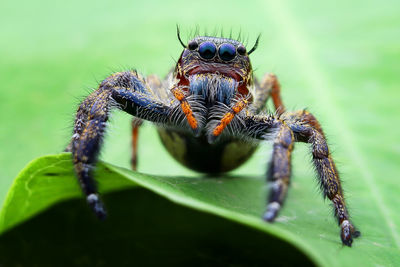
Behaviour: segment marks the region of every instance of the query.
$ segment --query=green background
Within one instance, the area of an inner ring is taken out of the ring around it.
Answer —
[[[383,245],[400,249],[399,213],[394,211],[400,206],[398,178],[400,154],[398,139],[400,133],[399,120],[400,80],[399,76],[400,48],[400,1],[336,1],[332,3],[316,1],[236,1],[224,2],[216,1],[182,2],[156,1],[69,1],[68,4],[55,1],[36,1],[14,2],[9,1],[0,3],[0,112],[0,203],[4,200],[11,183],[20,170],[31,160],[42,155],[62,151],[70,138],[75,109],[80,100],[103,79],[112,72],[134,68],[144,74],[155,73],[163,77],[170,69],[182,50],[176,36],[176,24],[180,25],[184,41],[188,40],[196,26],[209,33],[223,29],[227,35],[230,30],[248,37],[250,47],[258,34],[262,34],[259,48],[251,57],[256,76],[260,79],[265,72],[275,72],[281,81],[283,99],[288,109],[301,109],[307,107],[322,123],[342,175],[347,198],[354,221],[360,226],[365,238],[374,237],[376,228],[383,228]],[[150,125],[146,125],[142,132],[145,137],[140,142],[140,172],[169,175],[195,175],[172,160],[162,148]],[[129,116],[116,113],[109,128],[102,159],[119,166],[129,167]],[[303,189],[321,202],[329,217],[329,208],[320,199],[306,146],[298,144],[294,156],[294,173],[292,190]],[[263,175],[271,146],[265,145],[250,162],[235,173],[250,175]],[[295,210],[299,199],[291,201],[284,209]],[[156,164],[152,159],[156,152],[159,159]],[[361,216],[366,211],[371,217]]]

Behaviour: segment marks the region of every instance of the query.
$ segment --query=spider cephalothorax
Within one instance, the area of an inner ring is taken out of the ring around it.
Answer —
[[[229,114],[212,129],[209,123],[210,131],[208,135],[208,139],[211,143],[222,133],[226,126],[230,124],[234,117],[233,115],[239,112],[254,100],[251,90],[253,90],[253,74],[250,61],[249,56],[244,45],[237,41],[225,38],[209,37],[200,36],[189,41],[187,47],[182,43],[184,49],[178,61],[173,75],[176,81],[172,90],[173,94],[182,104],[182,109],[185,114],[190,127],[194,130],[196,136],[200,135],[205,122],[209,122],[209,117],[218,117],[218,111],[213,107],[218,107],[222,109],[229,106],[234,102],[236,103],[232,107],[233,114]],[[190,97],[186,101],[185,96],[201,96],[193,101],[203,106],[202,112],[196,114],[200,119],[192,114]],[[203,123],[199,125],[199,120]]]
[[[312,155],[324,195],[332,201],[341,231],[342,242],[346,245],[351,246],[353,238],[359,235],[350,221],[343,194],[339,176],[329,150],[321,126],[312,114],[304,110],[292,112],[286,111],[280,97],[280,86],[275,75],[266,73],[260,84],[253,76],[249,55],[257,48],[258,38],[254,47],[248,52],[243,44],[235,40],[224,38],[203,36],[195,37],[186,45],[181,41],[178,30],[178,37],[184,49],[173,71],[162,82],[154,75],[144,78],[135,71],[127,71],[114,74],[104,80],[80,105],[77,112],[72,139],[69,148],[72,152],[75,170],[90,206],[100,219],[106,216],[104,207],[98,195],[93,176],[92,170],[96,162],[111,109],[117,108],[134,116],[132,166],[136,170],[136,143],[141,119],[153,122],[156,126],[162,141],[169,153],[178,161],[189,168],[206,173],[217,173],[226,172],[236,168],[246,161],[256,149],[259,141],[266,140],[273,140],[273,151],[267,174],[268,180],[272,182],[267,208],[263,218],[270,222],[276,218],[285,198],[291,175],[291,153],[295,142],[305,142],[311,145]],[[276,110],[273,114],[266,112],[266,103],[270,97]]]

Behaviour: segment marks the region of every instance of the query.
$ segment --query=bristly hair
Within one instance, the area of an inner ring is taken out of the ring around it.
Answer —
[[[243,37],[243,42],[242,41],[242,32],[240,28],[238,35],[236,39],[237,41],[242,43],[246,41],[246,45],[247,47],[248,38],[248,34],[246,38]],[[254,45],[250,50],[248,53],[249,55],[257,49],[261,35],[262,34],[259,34]],[[176,25],[177,29],[177,36],[179,41],[183,47],[184,48],[186,48],[186,46],[182,40],[180,34],[180,29],[178,24]],[[199,27],[197,24],[193,35],[193,31],[191,31],[190,36],[191,34],[191,38],[197,37],[200,33]],[[221,28],[220,31],[220,36],[221,38],[225,38],[223,28]],[[214,32],[213,36],[217,36],[218,30],[217,26],[214,31]],[[232,39],[232,27],[229,34],[229,39]],[[206,29],[203,36],[207,36],[207,30]]]
[[[253,47],[248,53],[249,55],[253,52],[255,51],[258,46],[259,41],[261,34],[259,34]]]
[[[177,35],[178,39],[183,47],[184,48],[186,48],[186,46],[181,39],[180,34],[180,30],[178,24],[176,25],[177,29]]]

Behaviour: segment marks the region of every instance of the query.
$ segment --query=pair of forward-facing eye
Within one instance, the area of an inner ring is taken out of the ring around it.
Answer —
[[[189,42],[188,47],[191,50],[196,50],[198,47],[198,51],[201,57],[208,60],[214,58],[216,55],[218,49],[218,56],[224,61],[228,61],[232,60],[236,57],[236,53],[240,54],[241,55],[245,55],[246,51],[246,48],[242,45],[237,48],[233,45],[229,43],[224,43],[217,48],[215,44],[212,42],[207,41],[200,44],[199,46],[196,41],[193,41]]]

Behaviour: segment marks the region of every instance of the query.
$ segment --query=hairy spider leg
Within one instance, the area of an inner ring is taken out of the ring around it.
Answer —
[[[110,111],[113,108],[118,108],[139,118],[159,123],[169,123],[170,114],[173,112],[173,108],[165,105],[156,98],[144,81],[143,78],[133,71],[128,71],[114,74],[106,79],[100,84],[99,88],[87,97],[78,108],[75,123],[74,132],[71,143],[72,149],[74,167],[87,201],[94,212],[100,218],[105,218],[106,212],[98,194],[92,171],[97,161]]]
[[[270,115],[253,115],[249,114],[241,119],[245,122],[240,130],[243,135],[262,140],[268,140],[273,133],[277,131],[269,173],[274,181],[269,199],[269,204],[264,217],[267,221],[272,221],[278,213],[284,198],[290,175],[290,153],[293,148],[293,141],[310,143],[312,150],[313,162],[316,169],[324,196],[328,197],[333,203],[335,210],[335,215],[341,228],[341,240],[344,245],[351,246],[354,237],[358,237],[360,234],[350,221],[348,212],[345,204],[344,197],[339,176],[324,136],[321,132],[300,119],[296,120],[289,117],[287,118]],[[314,118],[316,117],[308,115],[302,118]]]
[[[343,243],[348,246],[351,246],[353,240],[352,237],[358,237],[360,234],[350,221],[348,211],[346,206],[343,192],[339,175],[333,160],[320,124],[312,114],[306,111],[298,111],[289,116],[297,115],[297,120],[286,120],[289,121],[293,121],[288,123],[298,141],[310,143],[312,147],[313,162],[317,172],[321,188],[325,197],[327,197],[332,201],[339,226],[341,227],[341,238]]]
[[[341,228],[341,240],[346,246],[351,246],[354,237],[358,237],[360,234],[349,220],[349,215],[345,204],[344,197],[338,172],[329,151],[324,133],[320,124],[313,114],[305,110],[285,113],[285,108],[280,97],[280,86],[276,76],[272,74],[266,74],[259,86],[256,82],[256,90],[255,99],[250,108],[254,110],[258,113],[263,109],[270,93],[276,110],[277,118],[274,118],[279,121],[278,117],[286,123],[287,127],[281,126],[275,139],[272,157],[270,163],[267,173],[268,179],[273,181],[269,197],[267,210],[264,215],[264,219],[268,221],[273,221],[279,212],[285,198],[291,174],[291,152],[293,149],[293,141],[300,142],[310,143],[312,147],[313,162],[316,169],[324,196],[329,198],[333,203],[335,211],[335,215],[338,219],[338,223]],[[254,125],[253,128],[249,128],[248,132],[251,136],[260,131]],[[269,124],[271,128],[277,127],[278,123]],[[287,126],[292,133],[288,133]],[[270,116],[268,120],[273,120]]]
[[[267,209],[263,217],[267,221],[271,222],[276,218],[285,199],[290,181],[291,173],[291,155],[294,145],[294,137],[292,132],[288,126],[282,121],[277,120],[274,127],[279,129],[275,137],[272,154],[267,171],[267,180],[272,181],[273,183],[270,190]],[[286,110],[281,100],[280,93],[280,86],[276,74],[268,73],[264,75],[261,83],[255,82],[255,97],[254,101],[250,107],[256,113],[262,112],[265,108],[266,103],[271,95],[275,109],[275,112],[278,118]]]
[[[272,222],[276,217],[285,199],[290,181],[291,173],[291,155],[294,145],[294,137],[293,133],[290,129],[284,122],[280,122],[279,131],[274,140],[272,156],[270,162],[267,173],[267,179],[273,182],[270,191],[267,209],[263,217],[267,221]]]
[[[299,111],[287,112],[285,113],[284,117],[292,121],[297,121],[304,122],[311,126],[316,130],[321,133],[324,138],[325,138],[325,135],[320,124],[313,114],[306,110],[297,110]]]
[[[313,114],[305,110],[285,113],[285,108],[281,100],[280,93],[280,85],[277,78],[274,74],[266,74],[263,79],[260,86],[256,86],[257,91],[260,96],[255,98],[254,105],[259,112],[263,106],[263,101],[267,100],[261,96],[270,94],[279,117],[283,114],[282,120],[295,122],[295,125],[299,124],[303,127],[308,124],[308,131],[318,132],[318,134],[308,132],[307,135],[296,134],[297,141],[311,143],[313,147],[313,159],[320,181],[323,192],[333,203],[335,208],[335,214],[338,218],[338,222],[341,228],[341,236],[342,242],[346,245],[351,246],[352,238],[360,235],[360,232],[355,230],[355,227],[350,223],[347,209],[345,205],[343,193],[341,188],[340,179],[327,145],[324,133],[320,124]],[[267,210],[263,218],[268,221],[273,221],[277,215],[286,195],[287,189],[290,179],[290,170],[291,152],[294,145],[288,146],[289,142],[284,141],[281,128],[274,143],[273,153],[267,174],[269,180],[275,181],[271,188]],[[322,149],[327,154],[315,154],[318,149]],[[337,188],[337,190],[332,191],[332,188]],[[289,135],[286,140],[289,141]]]
[[[286,109],[285,108],[282,102],[280,94],[280,84],[278,80],[276,75],[272,74],[271,74],[267,77],[266,77],[269,81],[270,79],[272,84],[271,91],[271,97],[273,101],[276,111],[277,114],[280,115],[284,113]]]
[[[218,123],[212,131],[211,140],[209,141],[214,141],[223,131],[226,127],[233,119],[236,115],[246,107],[248,106],[249,102],[246,98],[241,98],[232,105],[229,111],[225,113]]]
[[[276,75],[271,73],[266,73],[259,85],[258,82],[255,83],[256,87],[254,105],[253,103],[253,108],[258,112],[262,111],[265,107],[266,102],[270,96],[271,96],[277,115],[281,115],[285,112],[285,108],[282,102],[280,94],[280,84]]]
[[[291,155],[294,145],[294,137],[292,132],[288,126],[284,123],[280,123],[280,128],[274,140],[272,156],[267,171],[267,180],[272,181],[272,184],[270,190],[267,209],[263,217],[267,221],[272,222],[278,214],[287,194],[288,187],[290,183],[291,173]],[[252,108],[258,113],[265,109],[265,105],[270,95],[271,96],[275,109],[276,114],[279,116],[286,111],[281,99],[280,94],[280,86],[276,74],[268,73],[264,75],[261,84],[256,81],[255,99]]]
[[[92,177],[92,173],[93,165],[96,161],[105,127],[105,123],[108,118],[108,106],[107,104],[110,93],[102,91],[96,91],[89,96],[80,106],[78,109],[71,145],[73,157],[74,168],[80,182],[81,187],[86,196],[88,203],[97,216],[101,219],[106,217],[103,204],[99,199],[95,182]]]
[[[294,135],[288,126],[283,125],[277,135],[274,142],[272,155],[267,172],[267,180],[273,182],[270,191],[268,205],[266,213],[264,215],[264,220],[271,222],[276,218],[284,202],[287,193],[287,189],[290,182],[291,172],[291,153],[293,149]],[[306,123],[313,127],[324,136],[321,126],[313,115],[307,111],[301,109],[300,111],[288,112],[283,115],[281,114],[281,119],[287,122]],[[296,140],[299,141],[307,142],[307,140]]]

